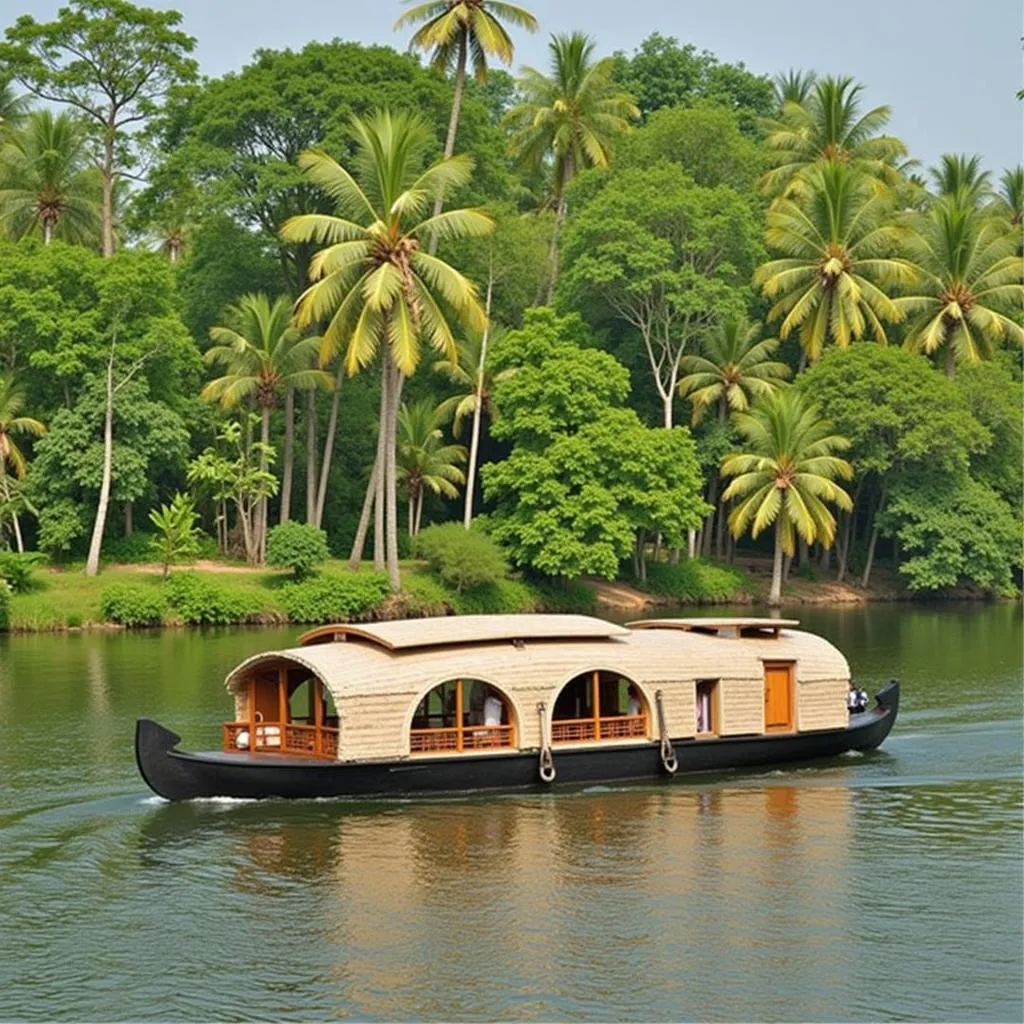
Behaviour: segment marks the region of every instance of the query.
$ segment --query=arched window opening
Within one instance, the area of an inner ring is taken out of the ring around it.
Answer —
[[[331,694],[309,670],[299,666],[280,665],[274,668],[255,669],[246,683],[246,721],[224,723],[224,751],[335,757],[338,751],[338,716]]]
[[[630,680],[610,671],[595,671],[572,678],[560,691],[553,708],[551,734],[552,742],[574,742],[624,738],[646,738],[648,734],[648,709],[643,695],[638,686]]]
[[[514,715],[510,701],[496,688],[480,680],[460,679],[445,682],[434,688],[419,702],[413,716],[410,732],[410,753],[462,752],[472,750],[513,747],[515,743],[515,728]]]

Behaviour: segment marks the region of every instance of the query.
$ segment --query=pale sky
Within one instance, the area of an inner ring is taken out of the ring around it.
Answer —
[[[542,27],[535,37],[516,32],[516,62],[545,67],[547,34],[582,29],[596,37],[599,52],[631,51],[654,30],[711,51],[724,61],[743,62],[753,71],[771,74],[794,66],[853,76],[866,85],[866,101],[872,105],[887,103],[894,109],[890,129],[907,143],[913,156],[929,165],[943,152],[979,153],[995,172],[1022,161],[1022,104],[1014,98],[1022,78],[1021,37],[1024,33],[1020,0],[862,0],[855,4],[828,4],[815,0],[629,0],[519,0],[536,14]],[[148,0],[147,6],[179,9],[184,15],[184,28],[198,39],[197,55],[204,75],[215,76],[244,65],[255,48],[300,48],[309,40],[334,38],[405,47],[408,31],[397,34],[390,29],[403,6],[391,0],[189,0]],[[6,25],[22,12],[46,21],[55,15],[59,0],[0,0],[0,25]]]

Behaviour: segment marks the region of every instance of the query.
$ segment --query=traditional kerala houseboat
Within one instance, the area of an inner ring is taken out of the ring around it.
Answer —
[[[647,619],[620,626],[593,617],[571,615],[484,615],[325,626],[305,633],[293,649],[256,654],[232,670],[225,683],[234,700],[234,718],[223,725],[223,749],[200,753],[177,750],[180,737],[147,718],[136,723],[136,760],[143,778],[156,793],[172,801],[202,797],[362,797],[523,788],[676,777],[682,774],[825,758],[878,746],[891,730],[899,705],[899,682],[891,681],[877,694],[874,707],[854,715],[847,708],[850,674],[844,655],[823,638],[798,630],[795,620],[751,618]]]

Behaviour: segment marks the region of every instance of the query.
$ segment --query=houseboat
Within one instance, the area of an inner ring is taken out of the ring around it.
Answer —
[[[147,718],[137,721],[136,762],[148,786],[168,801],[217,796],[306,798],[391,796],[539,787],[678,777],[683,774],[817,759],[876,747],[888,736],[898,711],[899,683],[891,680],[876,696],[874,706],[856,714],[847,710],[850,671],[844,656],[823,638],[797,629],[794,620],[750,618],[646,619],[622,626],[584,615],[483,615],[326,626],[304,633],[295,648],[255,655],[231,670],[225,684],[234,701],[234,717],[223,725],[223,749],[206,753],[178,750],[179,736]]]

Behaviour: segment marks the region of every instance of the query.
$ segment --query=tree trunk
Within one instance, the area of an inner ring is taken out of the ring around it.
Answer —
[[[133,532],[133,502],[129,500],[124,503],[124,529],[126,538],[132,536]]]
[[[259,501],[257,516],[257,525],[255,533],[255,538],[257,546],[257,564],[262,564],[265,559],[267,536],[269,505],[269,498],[265,496]],[[270,433],[270,409],[267,405],[261,409],[261,444],[269,447]],[[267,471],[267,457],[266,450],[262,448],[260,458],[260,468],[263,473]]]
[[[646,563],[646,531],[640,530],[638,536],[639,560],[639,576],[640,580],[646,582],[647,578]]]
[[[54,223],[52,217],[46,216],[43,221],[44,245],[49,245],[53,238]]]
[[[702,552],[705,557],[711,556],[712,541],[716,521],[720,523],[721,517],[718,508],[719,473],[717,469],[713,469],[709,478],[707,502],[712,506],[712,510],[705,520],[702,539]],[[718,554],[720,554],[721,544],[720,530],[718,540]]]
[[[339,356],[339,363],[335,378],[334,388],[320,473],[320,478],[316,501],[315,525],[320,528],[322,524],[329,474],[331,468],[340,402],[340,395],[343,378],[343,362]]]
[[[882,478],[881,491],[878,504],[875,510],[872,522],[872,528],[865,567],[861,579],[861,587],[867,587],[870,579],[879,531],[879,518],[884,509],[887,496],[887,478]]]
[[[106,404],[104,424],[104,448],[101,481],[97,510],[86,565],[86,575],[93,578],[98,572],[102,540],[109,501],[112,471],[112,453],[113,441],[112,430],[114,395],[113,375],[114,367],[114,351],[112,347],[106,375]]]
[[[826,573],[830,570],[832,549],[823,545],[822,548],[819,564],[819,568],[821,572]]]
[[[635,536],[632,554],[633,574],[635,579],[640,579],[640,534],[638,530]]]
[[[422,486],[418,495],[415,522],[415,536],[418,536],[421,529],[423,507],[425,498],[425,494]]]
[[[559,270],[559,242],[567,211],[567,204],[565,194],[565,189],[572,179],[574,171],[571,152],[567,154],[562,179],[559,185],[556,212],[556,219],[548,256],[549,270],[549,278],[546,299],[546,304],[550,305],[553,298]]]
[[[468,530],[472,524],[474,495],[482,413],[482,402],[484,375],[486,363],[486,357],[490,328],[490,319],[493,290],[493,270],[489,273],[485,307],[486,320],[483,333],[476,391],[476,404],[474,412],[466,487],[464,521],[464,527]]]
[[[955,353],[951,343],[947,344],[945,366],[945,371],[947,378],[952,379],[955,373]]]
[[[444,152],[444,159],[450,158],[453,154],[466,76],[467,54],[467,30],[464,26],[460,32],[458,55],[455,79],[453,90],[453,99]],[[436,231],[432,231],[428,245],[428,253],[433,256],[436,252],[438,237]],[[438,195],[435,200],[432,216],[436,217],[442,212],[444,195]]]
[[[104,257],[111,257],[114,252],[113,210],[114,157],[115,129],[113,125],[108,122],[104,139],[104,153],[101,171],[102,185],[102,253]]]
[[[317,471],[317,434],[316,411],[316,392],[312,388],[307,394],[306,406],[307,448],[306,459],[307,463],[306,484],[306,522],[315,526]]]
[[[408,521],[408,530],[410,537],[415,537],[415,499],[411,490],[407,497],[408,507],[407,515]]]
[[[17,550],[20,554],[24,552],[23,538],[20,530],[20,526],[17,514],[12,512],[12,523],[16,544]],[[0,485],[2,485],[3,497],[6,502],[10,502],[10,492],[5,468],[2,460],[0,460]]]
[[[360,517],[349,560],[349,568],[353,571],[357,570],[361,563],[365,546],[366,536],[368,532],[370,515],[373,510],[379,462],[375,460],[371,472],[366,491]]]
[[[397,413],[399,406],[402,379],[400,370],[391,363],[390,368],[391,384],[389,388],[388,404],[387,438],[385,455],[386,481],[386,553],[387,569],[392,592],[397,593],[401,588],[398,552],[397,481],[396,466],[396,449]]]
[[[695,529],[691,528],[687,532],[687,544],[688,558],[693,559],[696,555],[696,533]]]
[[[768,601],[769,606],[776,607],[781,606],[782,584],[782,562],[783,558],[781,521],[777,519],[775,531],[775,544],[772,579]]]
[[[377,465],[379,469],[375,483],[374,516],[374,572],[384,572],[385,564],[384,546],[385,540],[385,497],[387,473],[386,457],[387,437],[387,418],[389,406],[388,394],[390,386],[389,363],[390,356],[386,348],[382,357],[381,390],[377,453]]]
[[[798,536],[798,566],[801,570],[807,568],[809,561],[809,547],[806,541],[802,536]]]
[[[285,422],[282,481],[281,488],[281,501],[279,523],[289,522],[290,516],[291,494],[293,483],[294,457],[294,388],[288,387],[285,394],[284,412]]]

